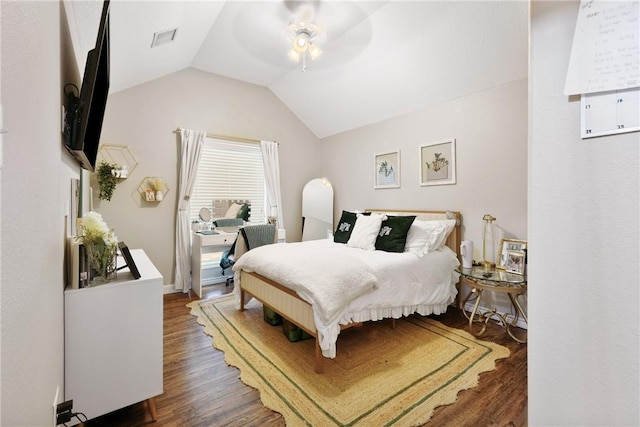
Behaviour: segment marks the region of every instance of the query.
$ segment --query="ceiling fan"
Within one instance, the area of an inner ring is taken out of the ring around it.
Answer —
[[[285,6],[294,13],[284,31],[286,37],[292,45],[288,53],[289,58],[296,62],[302,62],[302,72],[306,71],[307,65],[307,57],[314,61],[319,57],[322,52],[320,45],[326,39],[325,26],[320,23],[314,22],[316,11],[320,6],[320,2],[285,1]]]

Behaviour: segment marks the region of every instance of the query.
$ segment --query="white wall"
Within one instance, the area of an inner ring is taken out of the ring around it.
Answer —
[[[172,74],[109,96],[101,140],[102,144],[121,144],[129,146],[139,162],[133,173],[118,185],[111,202],[99,201],[93,207],[102,214],[109,225],[114,228],[119,239],[125,241],[130,248],[143,248],[164,277],[165,284],[174,283],[175,219],[179,146],[178,137],[173,131],[178,127],[202,130],[212,133],[278,141],[279,146],[284,223],[288,241],[301,240],[301,193],[306,182],[319,175],[319,141],[268,89],[193,69],[185,69]],[[143,203],[136,189],[145,176],[163,176],[171,191],[161,203]]]
[[[1,77],[2,73],[1,65],[2,43],[2,33],[0,30],[0,130],[4,131],[4,115],[2,111],[2,81]],[[2,288],[1,284],[2,270],[2,227],[0,226],[0,307],[2,307]],[[2,175],[0,172],[0,224],[2,223]],[[3,143],[3,134],[0,132],[0,168],[2,167]],[[2,341],[0,338],[0,379],[2,378]],[[0,421],[1,421],[2,407],[2,385],[0,380]],[[2,5],[0,1],[0,22],[2,22]],[[2,323],[0,317],[0,337],[2,337]]]
[[[580,139],[580,98],[563,96],[564,87],[579,2],[541,2],[532,4],[531,43],[531,101],[529,164],[529,240],[531,249],[529,259],[529,426],[640,426],[639,317],[640,132],[585,140]]]
[[[526,218],[527,214],[527,80],[521,80],[454,100],[438,106],[421,110],[322,140],[322,172],[333,184],[335,191],[335,216],[337,221],[342,209],[387,208],[459,210],[463,217],[463,237],[474,241],[475,258],[480,260],[482,241],[482,216],[488,212],[497,218],[496,224],[505,230],[508,235],[524,239],[527,237]],[[419,162],[419,145],[440,141],[448,138],[456,138],[457,183],[453,185],[431,186],[420,187]],[[393,151],[401,150],[401,189],[373,189],[373,153]]]
[[[1,65],[2,43],[2,33],[0,30],[0,130],[4,131],[4,115],[2,111],[2,81],[1,77],[2,73]],[[2,270],[2,227],[0,226],[0,307],[2,307],[2,288],[1,284]],[[2,175],[0,172],[0,224],[2,223]],[[3,134],[0,132],[0,168],[2,167],[3,153]],[[0,378],[2,378],[2,341],[0,338]],[[2,385],[0,380],[0,420],[1,422],[2,406]],[[2,5],[0,2],[0,22],[2,22]],[[0,337],[2,337],[2,323],[0,317]]]
[[[333,183],[335,194],[335,222],[339,219],[340,211],[366,208],[456,210],[461,212],[463,221],[462,237],[474,241],[474,259],[482,260],[482,218],[487,212],[497,218],[495,244],[499,244],[500,236],[522,239],[527,239],[527,80],[523,79],[422,110],[322,140],[322,173]],[[419,145],[444,140],[448,138],[456,138],[457,183],[453,185],[431,186],[420,187],[419,162]],[[373,189],[373,154],[399,150],[401,154],[401,189]],[[482,303],[488,307],[496,303],[504,311],[510,308],[507,297],[486,293]],[[526,306],[526,298],[521,298],[522,303]]]
[[[2,168],[1,232],[3,249],[0,262],[2,266],[1,277],[2,371],[1,390],[2,414],[0,424],[10,426],[40,426],[53,424],[52,406],[57,386],[63,394],[63,299],[64,279],[63,260],[65,229],[65,209],[70,198],[70,180],[78,175],[78,167],[62,146],[60,128],[62,97],[61,30],[60,4],[56,2],[2,2],[2,60],[1,69],[2,87],[1,100],[4,110],[4,126],[10,130],[3,138],[4,161]]]

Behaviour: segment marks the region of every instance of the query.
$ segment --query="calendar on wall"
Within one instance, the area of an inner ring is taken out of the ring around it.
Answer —
[[[586,138],[640,131],[640,3],[636,0],[617,1],[599,0],[581,0],[580,3],[564,91],[565,95],[581,94],[581,137]]]
[[[630,89],[618,90],[588,94],[581,95],[581,138],[588,138],[629,132],[640,131],[640,88],[632,88]]]

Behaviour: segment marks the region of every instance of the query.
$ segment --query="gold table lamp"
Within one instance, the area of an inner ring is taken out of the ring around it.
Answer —
[[[483,260],[481,264],[485,270],[490,270],[495,268],[495,262],[487,260],[486,254],[487,238],[487,234],[490,234],[491,238],[491,247],[493,248],[494,244],[493,237],[493,231],[492,222],[496,220],[496,218],[489,214],[485,214],[483,217]]]

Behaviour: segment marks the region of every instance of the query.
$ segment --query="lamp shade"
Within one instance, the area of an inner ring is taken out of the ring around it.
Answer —
[[[296,50],[292,49],[288,52],[288,54],[289,58],[296,62],[300,60],[301,55]]]
[[[308,50],[312,60],[314,60],[318,58],[322,52],[322,51],[317,45],[313,44],[309,44],[309,46]]]

